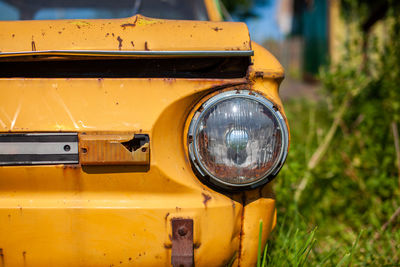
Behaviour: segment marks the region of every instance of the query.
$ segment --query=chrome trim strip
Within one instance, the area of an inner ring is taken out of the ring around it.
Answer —
[[[0,142],[0,155],[13,155],[34,154],[38,155],[53,154],[78,154],[78,142],[73,143],[63,142],[42,142]],[[64,147],[69,146],[66,148]]]
[[[188,57],[225,57],[248,56],[254,56],[254,50],[246,50],[242,51],[240,50],[218,51],[212,50],[214,51],[119,51],[97,50],[45,50],[43,51],[32,51],[10,52],[4,52],[0,53],[0,57],[15,57],[19,56],[54,55],[64,55],[68,56],[73,55],[78,55],[82,56],[86,55],[95,56],[148,56],[155,57],[159,56]]]
[[[0,133],[0,166],[33,165],[64,164],[79,164],[79,158],[78,133]]]
[[[15,165],[51,165],[68,164],[75,164],[79,163],[75,160],[71,160],[69,161],[20,161],[12,162],[12,164],[4,164],[0,162],[0,166]]]

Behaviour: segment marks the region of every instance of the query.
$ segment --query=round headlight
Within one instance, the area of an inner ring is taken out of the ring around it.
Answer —
[[[196,111],[190,124],[188,136],[190,158],[193,164],[201,175],[208,181],[222,188],[234,189],[253,188],[268,182],[279,172],[286,158],[288,146],[288,132],[286,124],[281,114],[268,99],[256,93],[246,90],[237,90],[222,93],[210,98]]]

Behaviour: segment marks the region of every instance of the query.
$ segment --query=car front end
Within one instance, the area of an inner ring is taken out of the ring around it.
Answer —
[[[255,266],[261,221],[263,225],[261,239],[263,245],[276,222],[275,198],[270,181],[277,175],[286,158],[289,144],[288,126],[278,92],[284,73],[280,64],[270,53],[250,40],[247,28],[244,23],[153,19],[138,15],[125,19],[18,21],[0,21],[0,227],[0,262],[5,266],[113,266],[122,265],[145,266]]]

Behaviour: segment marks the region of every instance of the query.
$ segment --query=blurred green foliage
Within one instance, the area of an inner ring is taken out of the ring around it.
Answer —
[[[384,23],[387,30],[379,35],[356,34],[349,37],[346,44],[347,52],[341,64],[320,72],[325,95],[318,103],[307,100],[292,100],[284,105],[291,128],[291,146],[287,163],[274,183],[278,208],[278,218],[277,229],[272,234],[266,248],[267,252],[264,266],[301,266],[303,256],[307,256],[303,266],[400,266],[400,216],[388,223],[389,219],[400,206],[399,181],[392,124],[400,125],[400,5],[394,1],[389,5]],[[307,184],[298,202],[294,197],[301,179],[309,172],[307,165],[312,155],[321,144],[331,125],[339,108],[349,93],[355,91],[331,142],[327,151],[317,166],[312,170]],[[366,12],[354,6],[352,20],[357,16],[357,12]],[[360,14],[359,29],[361,33],[363,21]],[[364,38],[368,38],[368,46],[363,48]]]

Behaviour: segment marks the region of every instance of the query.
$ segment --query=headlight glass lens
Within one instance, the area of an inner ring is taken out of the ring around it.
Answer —
[[[236,91],[208,100],[202,111],[191,125],[193,137],[192,151],[202,172],[224,184],[240,186],[258,182],[274,171],[281,162],[284,153],[284,145],[287,149],[287,133],[286,126],[275,111],[271,102],[259,95],[249,94],[249,90],[240,93]]]

